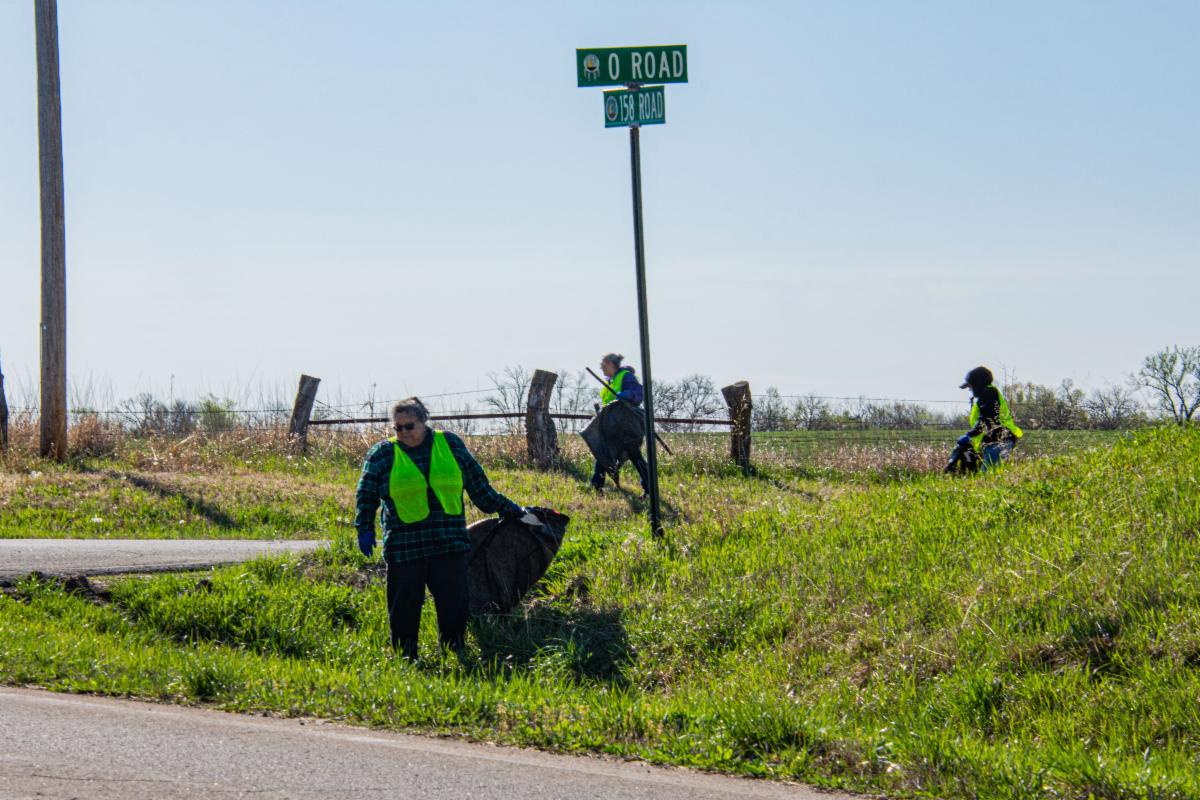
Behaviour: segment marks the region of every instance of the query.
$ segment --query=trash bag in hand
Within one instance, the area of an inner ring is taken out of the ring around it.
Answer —
[[[560,546],[570,518],[548,508],[530,507],[524,517],[490,518],[478,521],[467,528],[472,547],[469,556],[469,600],[471,613],[506,613],[512,610],[548,569]]]

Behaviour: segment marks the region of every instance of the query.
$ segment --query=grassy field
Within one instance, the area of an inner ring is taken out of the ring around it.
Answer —
[[[85,435],[81,454],[65,467],[40,461],[30,456],[31,442],[0,473],[0,538],[80,537],[143,538],[324,538],[353,521],[353,489],[370,437],[335,433],[318,439],[310,457],[290,455],[278,430],[179,441],[129,438],[113,434],[97,443],[95,433]],[[931,430],[807,431],[754,434],[754,461],[769,472],[823,480],[822,492],[837,484],[890,481],[941,470],[957,431]],[[695,473],[732,477],[736,474],[727,461],[728,433],[665,433],[674,456],[660,452],[660,463],[667,478]],[[1037,431],[1029,433],[1013,458],[1017,462],[1113,444],[1130,434],[1100,431]],[[484,461],[497,467],[520,467],[524,462],[524,436],[484,436],[471,439]],[[572,433],[563,436],[571,474],[583,480],[590,471],[582,445]],[[587,512],[594,504],[567,492],[553,497],[567,509]],[[668,510],[690,519],[692,507],[675,504]]]
[[[838,471],[867,472],[883,468],[923,472],[941,469],[955,440],[963,431],[941,428],[895,430],[883,429],[772,432],[755,434],[753,447],[760,456],[778,463]],[[1085,430],[1030,430],[1013,453],[1014,464],[1032,458],[1062,455],[1078,450],[1111,445],[1130,434],[1121,431]]]
[[[432,615],[425,620],[420,664],[397,663],[388,653],[380,571],[354,551],[349,517],[361,448],[353,442],[321,441],[309,459],[288,458],[278,443],[229,440],[170,446],[126,442],[59,468],[22,456],[0,474],[0,536],[59,535],[315,536],[332,539],[333,548],[299,560],[271,560],[199,574],[115,579],[88,591],[28,580],[0,596],[0,682],[328,717],[361,724],[432,731],[568,751],[598,751],[669,763],[906,796],[981,798],[1200,798],[1200,430],[1163,429],[1021,462],[981,478],[944,479],[921,461],[892,446],[864,466],[865,454],[795,462],[765,447],[757,475],[743,478],[723,458],[724,439],[679,439],[678,455],[663,462],[668,534],[662,542],[647,539],[641,500],[626,491],[594,496],[583,489],[586,465],[578,454],[562,473],[538,473],[522,468],[518,444],[493,438],[475,443],[495,485],[518,502],[554,506],[574,517],[567,539],[548,577],[517,614],[474,620],[464,657],[437,655]]]

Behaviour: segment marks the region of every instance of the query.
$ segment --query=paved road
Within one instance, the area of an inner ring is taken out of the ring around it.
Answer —
[[[223,564],[249,560],[265,554],[307,551],[326,544],[320,541],[211,540],[123,540],[101,539],[0,539],[0,585],[35,571],[51,576],[93,575],[197,569]]]
[[[253,717],[208,710],[0,687],[0,798],[78,798],[123,800],[201,798],[337,798],[414,797],[426,800],[463,800],[467,798],[613,800],[851,800],[851,796],[765,782],[715,776],[608,759],[553,755],[533,751],[383,732],[328,723]]]

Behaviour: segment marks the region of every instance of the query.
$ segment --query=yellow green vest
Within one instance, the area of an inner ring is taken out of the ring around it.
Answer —
[[[461,469],[451,450],[442,431],[435,429],[430,462],[428,480],[398,443],[396,436],[390,438],[394,448],[394,459],[389,481],[389,493],[400,520],[407,524],[418,522],[429,517],[428,489],[432,488],[445,513],[452,516],[463,514],[463,477]]]
[[[1015,422],[1006,400],[997,387],[997,393],[999,397],[999,417],[1001,424],[1011,432],[1019,440],[1023,435],[1023,431]],[[979,421],[980,413],[977,400],[973,400],[968,422],[972,430]],[[977,452],[980,448],[984,433],[971,437],[972,445]],[[990,388],[996,388],[993,384]]]
[[[621,390],[624,376],[630,371],[624,368],[617,371],[613,377],[609,382],[612,387],[611,391],[606,385],[601,391],[601,400],[603,405],[607,405],[617,399],[617,395]]]

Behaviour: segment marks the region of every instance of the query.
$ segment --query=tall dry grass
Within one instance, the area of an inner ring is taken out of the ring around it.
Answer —
[[[134,430],[102,415],[80,414],[70,424],[68,462],[110,461],[147,471],[204,470],[226,469],[235,464],[258,469],[285,458],[337,466],[360,465],[369,447],[391,434],[385,425],[310,427],[307,451],[301,454],[287,432],[286,421],[239,420],[225,430],[207,431],[201,428],[185,433]],[[798,447],[781,446],[777,440],[756,437],[751,459],[757,468],[807,471],[822,474],[928,474],[942,469],[952,442],[948,434],[946,443],[918,435],[909,440],[863,439],[848,431],[843,437],[826,433]],[[718,474],[734,471],[727,433],[664,433],[671,454],[658,447],[659,466],[664,472]],[[525,468],[530,466],[524,431],[500,433],[460,432],[484,467]],[[35,414],[21,413],[10,419],[10,448],[2,457],[2,469],[16,472],[49,467],[38,455],[38,420]],[[591,456],[579,435],[561,431],[557,439],[563,468],[591,470]],[[1021,459],[1094,445],[1099,441],[1052,438],[1053,432],[1042,432],[1040,449],[1019,448],[1016,457]]]
[[[288,435],[286,424],[236,424],[228,430],[212,432],[198,430],[183,435],[160,432],[138,433],[99,415],[81,415],[69,426],[67,462],[76,464],[91,460],[113,461],[147,471],[208,470],[223,469],[239,462],[249,467],[262,466],[264,462],[291,457],[336,464],[360,464],[369,447],[389,435],[384,426],[349,428],[310,428],[307,450],[301,454],[295,440]],[[39,456],[39,430],[37,416],[23,413],[10,420],[10,446],[2,459],[3,469],[15,472],[46,468],[50,464]],[[516,467],[528,466],[524,433],[466,436],[475,455],[484,463]],[[576,447],[568,443],[564,449],[575,456],[584,449],[581,441]]]

